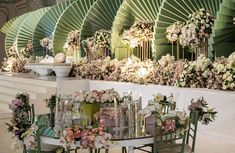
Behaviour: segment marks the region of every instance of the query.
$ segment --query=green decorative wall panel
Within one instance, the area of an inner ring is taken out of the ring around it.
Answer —
[[[9,56],[8,51],[9,49],[13,44],[16,39],[17,33],[18,33],[18,29],[19,29],[22,23],[27,16],[31,14],[31,12],[30,12],[28,13],[27,13],[23,15],[22,15],[15,20],[11,25],[6,35],[5,42],[5,47],[6,55]]]
[[[56,27],[54,31],[53,42],[54,54],[61,52],[66,41],[67,36],[70,31],[78,29],[81,29],[82,24],[85,17],[87,13],[93,4],[94,4],[95,0],[77,0],[77,1],[69,6],[60,17],[60,18],[57,22],[57,23]]]
[[[222,0],[186,0],[182,1],[176,0],[164,0],[161,7],[158,15],[156,19],[155,26],[154,39],[153,43],[154,47],[154,58],[157,59],[161,58],[161,56],[171,52],[171,44],[167,41],[166,37],[166,33],[165,33],[168,26],[177,21],[181,21],[183,22],[187,20],[188,19],[188,15],[199,10],[199,9],[204,8],[211,11],[215,17],[217,15],[216,14],[219,9],[219,5],[221,1]]]
[[[135,21],[155,21],[155,20],[157,16],[158,12],[163,0],[125,0],[118,11],[113,23],[112,32],[112,49],[115,54],[116,58],[122,58],[126,57],[126,55],[128,48],[123,44],[121,40],[121,36],[122,32],[126,29],[129,29]]]
[[[31,14],[26,17],[20,26],[17,33],[16,38],[17,50],[18,52],[21,48],[25,48],[25,47],[28,42],[28,41],[33,39],[33,34],[38,23],[43,15],[48,11],[50,7],[46,7],[32,12]]]
[[[17,18],[18,17],[15,17],[6,22],[2,28],[0,30],[2,32],[5,34],[7,34],[10,29],[10,28],[12,24]]]
[[[235,0],[223,0],[223,1],[220,6],[220,10],[217,14],[217,19],[215,20],[215,24],[213,34],[213,48],[215,49],[215,53],[217,57],[222,56],[227,56],[231,54],[231,53],[235,51],[235,26],[233,23],[233,19],[235,16]]]
[[[111,30],[115,16],[116,16],[117,11],[123,2],[123,0],[117,0],[113,1],[107,0],[97,0],[93,6],[91,8],[85,18],[82,25],[81,32],[81,40],[85,39],[88,37],[93,36],[95,32],[101,29]]]
[[[40,44],[40,40],[46,37],[49,37],[54,34],[53,33],[56,26],[56,24],[60,17],[68,6],[72,4],[73,0],[58,4],[54,6],[44,14],[38,23],[34,32],[33,37],[33,48],[35,55],[43,55],[43,49]]]

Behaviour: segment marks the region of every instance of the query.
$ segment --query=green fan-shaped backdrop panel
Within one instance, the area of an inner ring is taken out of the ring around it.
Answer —
[[[16,40],[17,48],[18,52],[21,48],[25,48],[25,47],[30,39],[31,41],[33,37],[33,34],[38,23],[43,15],[48,11],[50,7],[46,7],[37,10],[33,12],[28,16],[24,20],[19,28],[18,32],[16,36]]]
[[[60,3],[54,6],[44,14],[37,25],[33,35],[33,50],[35,55],[43,55],[43,49],[40,44],[40,40],[46,37],[50,37],[52,35],[55,28],[57,22],[60,17],[64,11],[73,1],[72,0],[61,3]]]
[[[93,36],[95,32],[101,29],[110,30],[111,30],[114,19],[116,15],[117,11],[123,2],[123,0],[117,0],[113,1],[107,0],[97,0],[93,6],[91,8],[86,16],[82,25],[81,32],[80,40],[83,40],[87,38],[88,37]]]
[[[69,6],[60,17],[60,18],[57,22],[56,28],[54,29],[53,42],[53,46],[54,54],[61,52],[66,41],[67,36],[69,32],[77,29],[81,29],[82,24],[85,17],[87,13],[93,4],[94,4],[95,0],[77,0],[77,1]]]
[[[233,23],[233,19],[235,16],[235,0],[223,0],[223,1],[220,6],[220,10],[217,14],[217,17],[215,21],[215,24],[213,32],[213,48],[215,49],[215,53],[217,57],[222,56],[227,56],[231,54],[231,53],[235,51],[235,26]]]
[[[154,49],[154,53],[153,54],[155,59],[157,59],[161,58],[161,56],[171,52],[171,45],[166,38],[166,30],[168,26],[177,21],[181,21],[183,22],[187,20],[188,19],[188,15],[199,10],[199,9],[204,8],[207,10],[210,10],[213,14],[215,16],[220,7],[220,4],[222,0],[185,0],[164,0],[161,7],[155,23],[155,30],[153,44]]]
[[[112,32],[112,42],[111,40],[112,45],[112,49],[115,54],[115,57],[119,58],[123,58],[126,57],[126,53],[128,49],[122,42],[121,39],[121,35],[125,29],[129,29],[133,24],[136,21],[155,21],[155,20],[157,16],[158,12],[163,0],[125,0],[119,9],[113,23]]]
[[[12,24],[17,18],[18,17],[15,17],[13,18],[8,21],[1,27],[0,31],[4,33],[5,34],[7,34]]]
[[[9,58],[9,54],[8,51],[9,49],[13,44],[16,39],[16,37],[18,30],[25,18],[31,14],[33,12],[29,12],[25,14],[18,17],[11,25],[6,35],[5,42],[5,48],[6,54]]]

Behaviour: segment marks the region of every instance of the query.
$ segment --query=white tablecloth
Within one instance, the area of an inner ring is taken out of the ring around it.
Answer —
[[[156,94],[159,92],[165,95],[169,95],[173,92],[174,99],[177,103],[177,108],[187,110],[187,108],[190,103],[192,98],[197,98],[203,96],[208,102],[210,107],[215,108],[218,112],[217,116],[216,121],[206,126],[199,124],[198,138],[197,141],[198,146],[196,146],[196,152],[202,153],[235,153],[235,92],[230,92],[218,91],[206,89],[199,89],[181,88],[169,86],[151,85],[141,85],[130,83],[126,83],[107,81],[89,81],[89,90],[98,89],[108,89],[113,88],[118,91],[121,95],[125,92],[131,91],[134,98],[138,98],[141,92],[143,100],[143,107],[147,106],[147,101],[152,98],[152,94]],[[204,148],[202,152],[200,148]],[[208,145],[203,144],[208,142]]]

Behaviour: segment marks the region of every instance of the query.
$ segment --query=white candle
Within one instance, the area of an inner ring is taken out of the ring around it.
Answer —
[[[114,110],[115,116],[115,120],[117,120],[117,102],[115,97],[114,100]]]

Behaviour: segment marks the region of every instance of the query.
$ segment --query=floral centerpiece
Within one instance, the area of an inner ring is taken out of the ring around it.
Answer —
[[[77,63],[77,58],[79,58],[77,54],[78,51],[77,50],[80,46],[79,40],[80,36],[80,30],[73,30],[75,31],[71,31],[68,35],[65,43],[63,48],[64,48],[65,53],[66,51],[67,56],[74,56],[74,62]]]
[[[52,41],[53,43],[52,38],[53,37],[46,37],[40,40],[40,45],[45,49],[44,52],[45,50],[45,55],[47,55],[51,52],[49,51],[52,51],[53,47]]]
[[[218,113],[213,109],[209,108],[208,105],[207,101],[202,97],[200,98],[198,98],[195,102],[193,98],[191,101],[191,105],[188,106],[189,111],[197,111],[199,114],[199,121],[201,121],[201,123],[206,125],[215,120],[215,115]]]
[[[155,95],[154,94],[154,98],[153,100],[149,100],[148,103],[147,107],[146,107],[140,111],[139,110],[139,114],[144,115],[142,116],[148,117],[152,115],[153,114],[161,115],[165,114],[164,110],[163,109],[164,105],[166,105],[166,104],[170,107],[174,108],[175,106],[175,100],[174,102],[172,93],[168,98],[167,96],[160,93],[159,93]]]
[[[97,59],[96,54],[97,49],[96,48],[94,44],[94,37],[89,37],[84,40],[82,40],[82,44],[84,49],[86,53],[86,56],[89,62],[91,62],[91,60],[96,59]]]
[[[194,48],[198,47],[200,41],[197,36],[196,25],[192,23],[189,23],[182,27],[180,36],[179,37],[179,41],[180,45],[182,45],[184,47]]]
[[[109,30],[102,29],[100,30],[95,32],[94,37],[94,45],[97,50],[101,50],[96,53],[97,58],[98,57],[105,57],[110,56],[110,52],[109,51],[111,43],[111,31]]]
[[[91,149],[95,149],[102,148],[102,147],[106,148],[110,147],[111,142],[110,141],[110,140],[112,137],[110,133],[107,133],[106,129],[104,125],[104,121],[101,121],[98,127],[93,127],[95,128],[90,127],[88,128],[82,129],[78,126],[77,126],[73,128],[66,128],[63,133],[63,135],[60,140],[66,150],[69,149],[76,149],[76,147],[75,140],[79,139],[80,140],[80,144],[82,149],[86,149],[90,148]]]
[[[113,89],[106,89],[108,90],[104,90],[96,91],[98,90],[86,91],[81,91],[76,93],[75,96],[75,101],[79,103],[81,103],[80,106],[81,114],[83,117],[88,119],[88,121],[85,119],[82,120],[82,124],[83,126],[92,125],[90,124],[94,123],[94,115],[98,112],[100,111],[101,104],[109,103],[113,103],[116,98],[117,102],[121,100],[120,96],[117,91],[116,91]]]
[[[135,22],[129,30],[125,30],[122,35],[122,39],[125,44],[129,44],[131,48],[133,48],[137,47],[137,46],[142,44],[143,41],[148,41],[152,39],[153,37],[153,29],[154,23],[151,21],[137,21],[139,22]]]
[[[168,27],[167,28],[166,33],[167,33],[166,37],[168,40],[168,41],[172,43],[172,57],[174,55],[174,51],[173,50],[174,50],[173,45],[174,47],[174,42],[177,42],[177,59],[179,59],[179,37],[181,33],[181,30],[184,25],[184,24],[178,21],[176,22],[175,22],[171,25]]]
[[[210,34],[212,33],[212,29],[214,22],[214,17],[210,11],[206,10],[203,8],[194,13],[189,15],[189,23],[192,23],[196,25],[197,36],[199,39],[204,38],[208,38],[206,39],[210,38]]]

